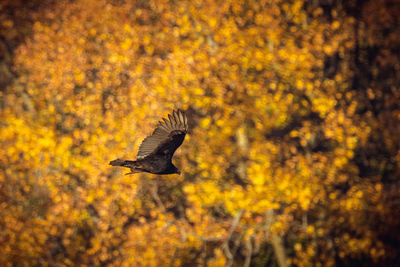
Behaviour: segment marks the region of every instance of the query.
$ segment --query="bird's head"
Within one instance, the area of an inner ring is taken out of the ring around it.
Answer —
[[[172,173],[177,173],[175,174],[181,175],[181,173],[177,167],[173,165],[172,166]]]
[[[177,174],[181,175],[181,173],[175,165],[171,164],[170,164],[168,168],[163,172],[160,174]]]

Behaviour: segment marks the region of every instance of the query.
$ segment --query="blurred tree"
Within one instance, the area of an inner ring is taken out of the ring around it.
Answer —
[[[20,33],[27,40],[12,47],[12,69],[7,65],[6,70],[14,72],[13,82],[1,93],[0,163],[1,201],[0,263],[6,266],[21,265],[170,266],[266,266],[349,266],[370,264],[391,266],[399,261],[399,168],[400,164],[399,51],[399,4],[395,1],[310,1],[295,0],[261,1],[110,1],[78,0],[56,2],[49,7],[24,13],[17,21],[32,19],[32,33]],[[176,157],[184,175],[163,177],[146,175],[123,176],[120,171],[107,167],[110,159],[136,154],[133,150],[155,125],[147,124],[170,112],[174,108],[185,108],[189,115],[191,132]],[[8,27],[9,19],[1,16],[2,27]]]

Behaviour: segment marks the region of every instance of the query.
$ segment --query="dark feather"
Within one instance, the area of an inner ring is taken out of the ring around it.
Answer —
[[[178,110],[179,111],[173,111],[173,114],[168,114],[169,120],[163,119],[163,122],[160,121],[153,134],[145,138],[141,144],[136,158],[141,159],[152,154],[169,154],[171,158],[176,150],[182,143],[187,132],[187,121],[186,117],[182,111]]]
[[[159,174],[164,174],[179,173],[178,169],[172,164],[171,160],[173,155],[176,150],[183,142],[188,129],[187,117],[180,109],[168,115],[168,120],[164,119],[160,121],[153,133],[142,141],[137,156],[137,161],[129,161],[118,159],[110,162],[110,165],[117,166],[127,167],[131,169],[131,173],[140,172],[147,172]]]

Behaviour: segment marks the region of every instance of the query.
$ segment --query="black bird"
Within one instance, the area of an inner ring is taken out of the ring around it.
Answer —
[[[126,174],[132,174],[140,172],[146,172],[156,174],[172,174],[176,173],[180,175],[180,171],[172,163],[172,158],[175,151],[182,143],[188,130],[187,118],[184,112],[180,110],[178,110],[168,115],[169,120],[165,119],[159,123],[153,133],[142,141],[138,152],[136,161],[117,159],[110,162],[109,164],[113,166],[120,166],[130,168],[131,172]]]

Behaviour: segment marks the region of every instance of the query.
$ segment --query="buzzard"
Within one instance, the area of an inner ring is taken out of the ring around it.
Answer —
[[[142,141],[138,152],[136,161],[117,159],[110,162],[109,164],[113,166],[120,166],[130,168],[131,172],[126,174],[132,174],[140,172],[145,172],[162,175],[167,174],[172,174],[176,173],[180,175],[180,171],[172,163],[172,158],[175,151],[182,143],[188,130],[187,118],[184,112],[180,110],[178,110],[168,115],[168,120],[164,119],[160,121],[153,133]]]

